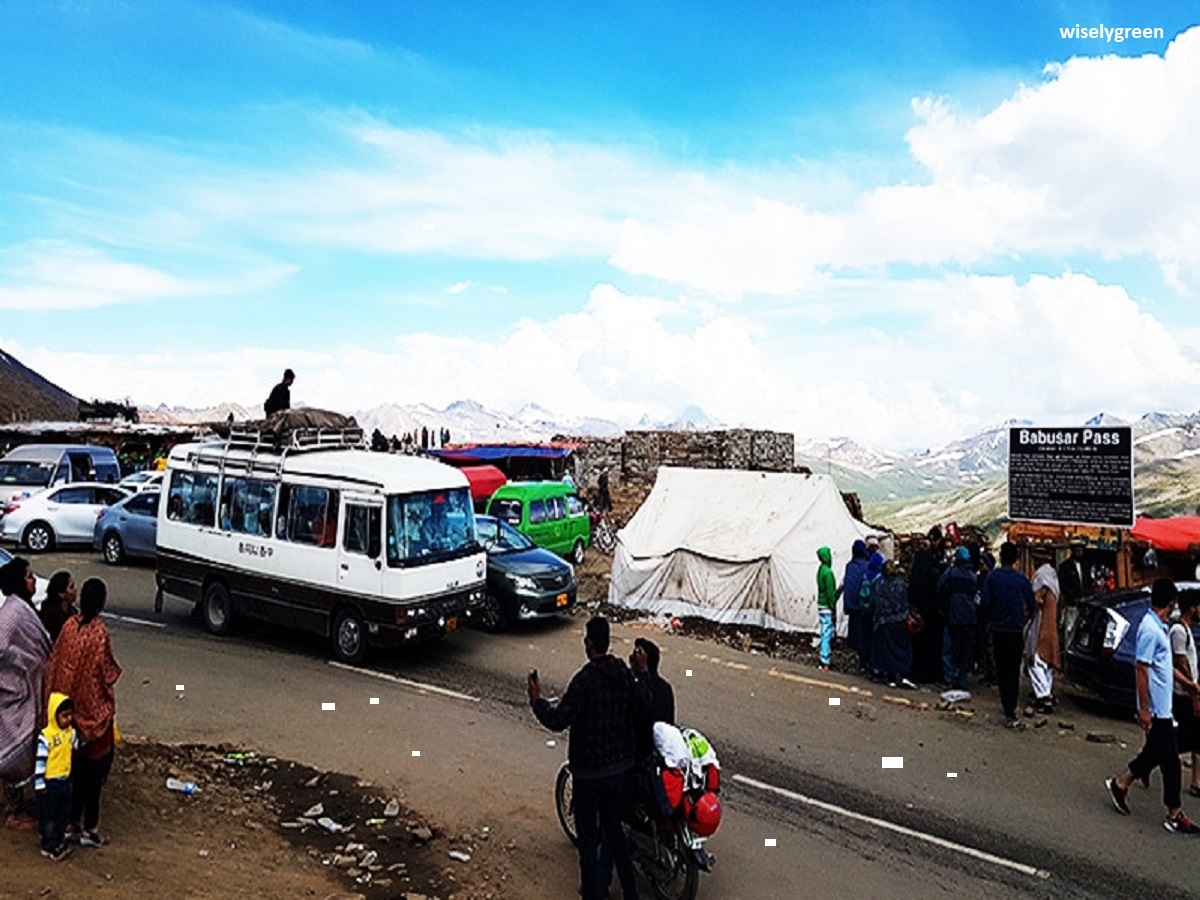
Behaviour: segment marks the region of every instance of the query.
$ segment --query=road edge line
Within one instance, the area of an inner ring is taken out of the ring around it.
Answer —
[[[1051,878],[1050,872],[929,834],[912,829],[883,819],[879,819],[738,774],[733,774],[733,781],[767,792],[774,793],[792,800],[858,821],[872,825],[989,863],[1014,870],[1030,876],[1045,879]]]
[[[328,660],[327,664],[336,668],[395,683],[409,687],[422,692],[433,693],[455,699],[463,700],[477,703],[481,702],[481,698],[468,695],[435,685],[414,681],[374,670],[359,667],[332,660]]]

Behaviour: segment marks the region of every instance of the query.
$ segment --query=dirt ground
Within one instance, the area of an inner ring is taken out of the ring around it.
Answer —
[[[64,862],[49,861],[39,854],[36,831],[20,830],[9,808],[0,815],[0,897],[189,898],[269,897],[274,898],[324,898],[484,900],[518,896],[510,889],[509,848],[490,844],[488,833],[449,836],[402,807],[396,816],[384,815],[390,798],[351,777],[319,771],[294,762],[238,754],[238,747],[175,747],[128,739],[121,744],[102,802],[101,829],[111,843],[98,849],[79,848]],[[169,776],[196,783],[200,790],[190,796],[165,789]],[[334,834],[316,820],[326,818],[346,829]],[[450,856],[451,851],[469,856],[469,865]]]

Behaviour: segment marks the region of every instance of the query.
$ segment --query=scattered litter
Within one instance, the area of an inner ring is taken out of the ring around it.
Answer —
[[[552,739],[548,739],[546,742],[546,746],[553,749],[556,745],[556,741]]]
[[[331,702],[322,702],[322,711],[335,711],[335,703]]]
[[[176,686],[176,690],[182,693],[185,689],[185,685],[181,684],[177,684]]]
[[[452,850],[448,854],[451,859],[464,863],[468,862],[472,859],[470,855],[462,851]]]
[[[955,778],[957,777],[957,773],[953,772],[948,772],[947,775],[948,778]]]
[[[345,826],[338,823],[328,817],[321,817],[316,820],[318,825],[331,833],[340,833],[345,830]]]
[[[186,782],[173,777],[166,780],[166,786],[168,790],[179,792],[188,795],[199,792],[199,788],[195,783],[190,781]]]
[[[368,827],[378,827],[385,824],[388,821],[384,818],[375,817],[365,820],[364,824]]]
[[[971,701],[971,696],[970,692],[963,690],[947,690],[940,695],[940,699],[946,703],[967,702]]]
[[[324,814],[324,808],[322,803],[317,803],[309,808],[303,815],[308,818],[316,819]]]
[[[887,768],[903,769],[903,757],[882,757],[882,768],[889,769]]]
[[[765,847],[776,847],[776,838],[765,838]]]
[[[369,701],[371,705],[379,705],[379,698],[377,697],[372,697]]]
[[[209,855],[209,851],[206,849],[202,849],[198,851],[198,856],[202,858],[207,858]]]
[[[359,865],[364,868],[374,865],[378,857],[378,852],[370,849],[361,859]]]
[[[828,702],[830,706],[840,706],[841,702],[841,697],[831,697]]]
[[[412,751],[412,756],[415,757],[420,757],[421,755],[421,751],[419,750],[416,750]]]
[[[688,677],[692,677],[692,671],[691,669],[687,669],[686,671],[685,669],[685,676]]]
[[[427,826],[418,826],[409,829],[409,832],[415,842],[423,844],[433,839],[433,833]]]
[[[400,805],[398,801],[392,798],[387,804],[382,815],[389,818],[393,818],[399,815],[400,809]]]

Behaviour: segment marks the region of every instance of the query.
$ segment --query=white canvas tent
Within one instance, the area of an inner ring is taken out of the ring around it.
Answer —
[[[817,549],[827,545],[832,551],[834,572],[839,584],[854,541],[877,533],[850,515],[832,478],[824,475],[661,467],[650,496],[619,535],[608,596],[611,604],[655,613],[698,616],[724,623],[751,624],[782,630],[817,631],[816,589]]]

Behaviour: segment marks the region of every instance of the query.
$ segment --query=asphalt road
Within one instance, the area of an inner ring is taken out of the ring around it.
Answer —
[[[1165,833],[1157,777],[1148,793],[1135,788],[1133,817],[1120,817],[1109,807],[1102,780],[1122,767],[1141,744],[1134,725],[1068,700],[1046,726],[1013,733],[1000,728],[994,692],[983,692],[972,719],[907,704],[937,699],[921,692],[894,697],[867,682],[654,632],[664,651],[662,670],[675,686],[679,720],[704,730],[722,759],[725,817],[710,846],[719,864],[701,883],[701,897],[1065,897],[1194,896],[1200,840]],[[553,817],[552,784],[565,753],[566,736],[546,733],[534,720],[524,698],[524,673],[537,666],[548,694],[559,692],[582,661],[582,617],[535,624],[498,637],[466,630],[422,650],[372,656],[361,671],[331,665],[320,640],[247,624],[225,639],[209,636],[184,602],[169,597],[162,615],[153,614],[153,570],[151,566],[105,567],[93,553],[55,553],[33,560],[40,575],[69,567],[78,582],[97,573],[110,583],[109,626],[125,674],[118,688],[118,716],[123,732],[165,741],[230,742],[393,786],[404,800],[453,832],[488,825],[499,841],[516,841],[521,898],[576,897],[575,856]],[[638,627],[617,626],[615,651],[627,653]],[[1118,744],[1087,743],[1087,731],[1111,732]],[[883,757],[901,757],[903,768],[883,768]]]

